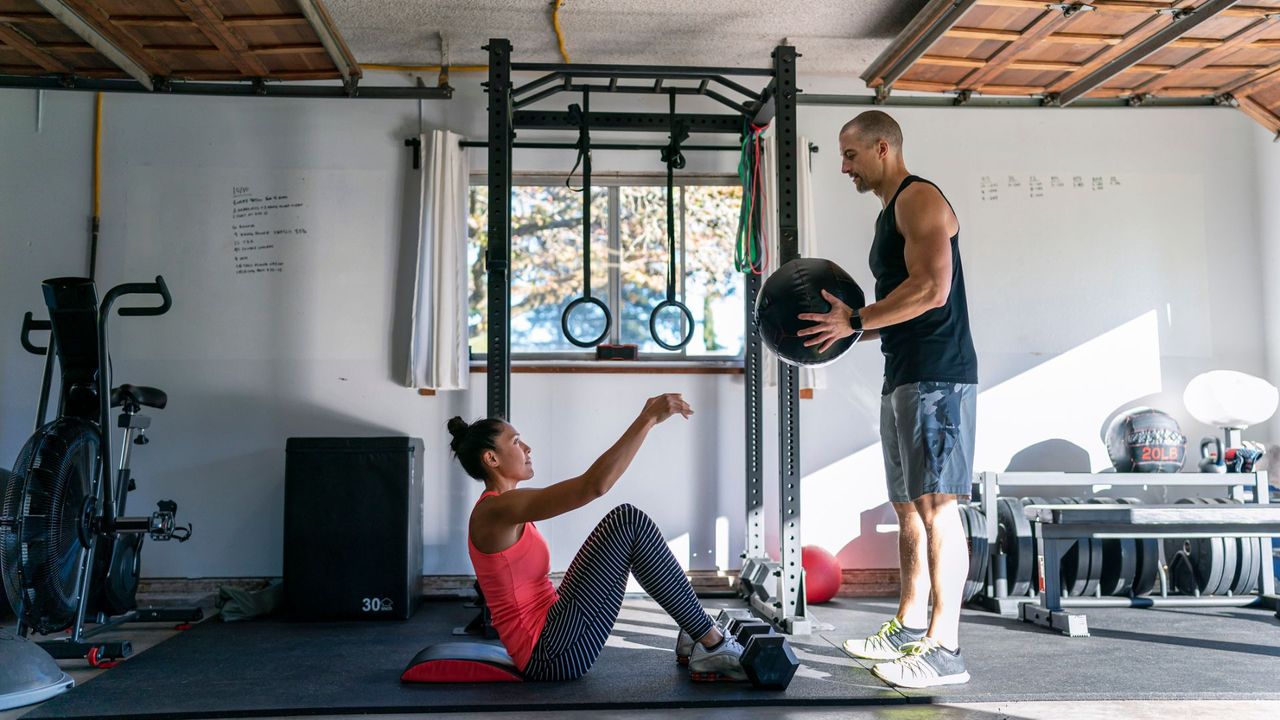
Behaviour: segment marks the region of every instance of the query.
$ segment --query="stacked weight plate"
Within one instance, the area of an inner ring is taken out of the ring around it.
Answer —
[[[1256,589],[1258,575],[1263,561],[1261,543],[1258,538],[1212,538],[1169,539],[1163,540],[1171,587],[1176,592],[1189,595],[1240,595],[1252,592]],[[1239,502],[1224,498],[1184,498],[1177,501],[1178,504],[1229,504]]]
[[[965,583],[962,601],[967,603],[984,587],[989,561],[989,545],[985,517],[980,511],[969,505],[963,503],[960,507],[961,522],[966,536],[969,554],[969,570]]]
[[[1148,539],[1121,539],[1079,540],[1064,554],[1060,567],[1064,595],[1080,597],[1103,595],[1119,596],[1142,595],[1152,592],[1158,579],[1159,559],[1159,541]],[[1027,497],[1019,500],[1000,498],[1000,549],[1005,555],[1009,581],[1009,596],[1015,597],[1037,592],[1040,583],[1033,526],[1024,518],[1022,508],[1029,505],[1096,503],[1101,504],[1139,504],[1136,498],[1107,498],[1097,497],[1086,500],[1070,497]]]
[[[1017,499],[1005,497],[997,500],[997,508],[999,525],[997,537],[1001,553],[1005,556],[1008,595],[1014,597],[1026,596],[1034,588],[1038,588],[1038,581],[1036,569],[1035,545],[1030,522],[1025,515],[1023,504]]]
[[[1134,583],[1137,561],[1137,544],[1134,539],[1126,538],[1096,540],[1101,545],[1102,561],[1099,583],[1099,589],[1102,595],[1121,596],[1129,596]],[[1118,500],[1114,498],[1096,497],[1087,501],[1092,504],[1119,504]]]

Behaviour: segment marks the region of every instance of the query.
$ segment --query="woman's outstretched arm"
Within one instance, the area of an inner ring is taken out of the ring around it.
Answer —
[[[640,413],[618,440],[595,461],[582,475],[542,488],[522,488],[506,492],[481,506],[489,512],[493,522],[515,525],[528,521],[539,521],[563,514],[583,506],[608,492],[627,469],[652,428],[678,413],[686,419],[694,412],[678,393],[668,393],[648,399]]]

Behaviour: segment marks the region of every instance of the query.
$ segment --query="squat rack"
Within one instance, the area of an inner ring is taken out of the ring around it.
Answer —
[[[741,141],[746,121],[759,127],[773,121],[777,150],[779,264],[798,257],[796,89],[796,50],[790,45],[776,46],[769,69],[624,65],[582,65],[511,62],[512,46],[508,39],[491,39],[485,47],[489,54],[487,142],[463,144],[488,147],[489,241],[485,258],[488,283],[487,415],[510,418],[510,302],[512,150],[524,147],[577,147],[571,143],[516,143],[516,130],[577,130],[579,125],[569,112],[527,109],[530,105],[561,92],[707,96],[734,112],[674,115],[691,133],[737,135]],[[779,361],[779,501],[781,546],[778,563],[765,553],[763,516],[762,367],[760,336],[753,319],[753,301],[744,302],[746,501],[747,539],[738,589],[759,612],[788,633],[808,634],[810,627],[806,609],[800,535],[799,400],[798,369]],[[589,116],[592,129],[635,132],[668,132],[673,118],[671,113],[595,112]],[[590,148],[657,151],[661,145],[592,142]],[[744,280],[746,300],[754,300],[761,286],[760,276],[747,271]],[[756,93],[728,76],[769,78],[766,88]],[[683,150],[740,151],[740,145],[681,145]],[[541,72],[545,75],[519,86],[513,85],[512,72]],[[651,81],[651,85],[620,84],[624,81]],[[669,80],[698,83],[665,86]]]

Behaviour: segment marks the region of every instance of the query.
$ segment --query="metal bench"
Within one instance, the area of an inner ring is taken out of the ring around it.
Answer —
[[[1038,602],[1021,605],[1020,616],[1022,620],[1060,631],[1070,636],[1088,636],[1086,617],[1082,614],[1066,612],[1063,607],[1242,606],[1276,602],[1274,573],[1269,551],[1266,562],[1260,563],[1258,595],[1210,597],[1062,597],[1060,561],[1074,543],[1081,539],[1136,538],[1280,537],[1280,505],[1031,505],[1024,508],[1027,517],[1034,525],[1041,578]]]

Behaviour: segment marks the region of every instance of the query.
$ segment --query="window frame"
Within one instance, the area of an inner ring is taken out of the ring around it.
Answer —
[[[534,368],[543,367],[559,372],[572,371],[576,368],[590,372],[604,362],[622,372],[632,369],[640,373],[650,369],[694,368],[732,372],[741,370],[744,365],[747,338],[743,337],[741,350],[735,355],[690,355],[683,349],[678,351],[639,352],[637,361],[605,361],[596,359],[594,349],[550,352],[510,352],[512,367]],[[666,172],[592,172],[592,186],[606,188],[607,208],[608,251],[610,259],[621,257],[620,224],[620,188],[628,186],[666,186]],[[677,173],[673,183],[679,190],[678,254],[679,258],[678,296],[682,299],[686,297],[687,265],[685,188],[691,186],[738,186],[741,180],[735,173]],[[617,310],[621,305],[621,272],[619,263],[608,261],[608,306],[615,316],[605,343],[620,343],[621,324],[617,317]],[[513,172],[511,187],[543,187],[564,185],[566,175],[537,171]],[[472,172],[469,179],[469,188],[488,187],[488,175],[483,172]],[[470,353],[470,367],[475,371],[487,367],[487,353]]]

